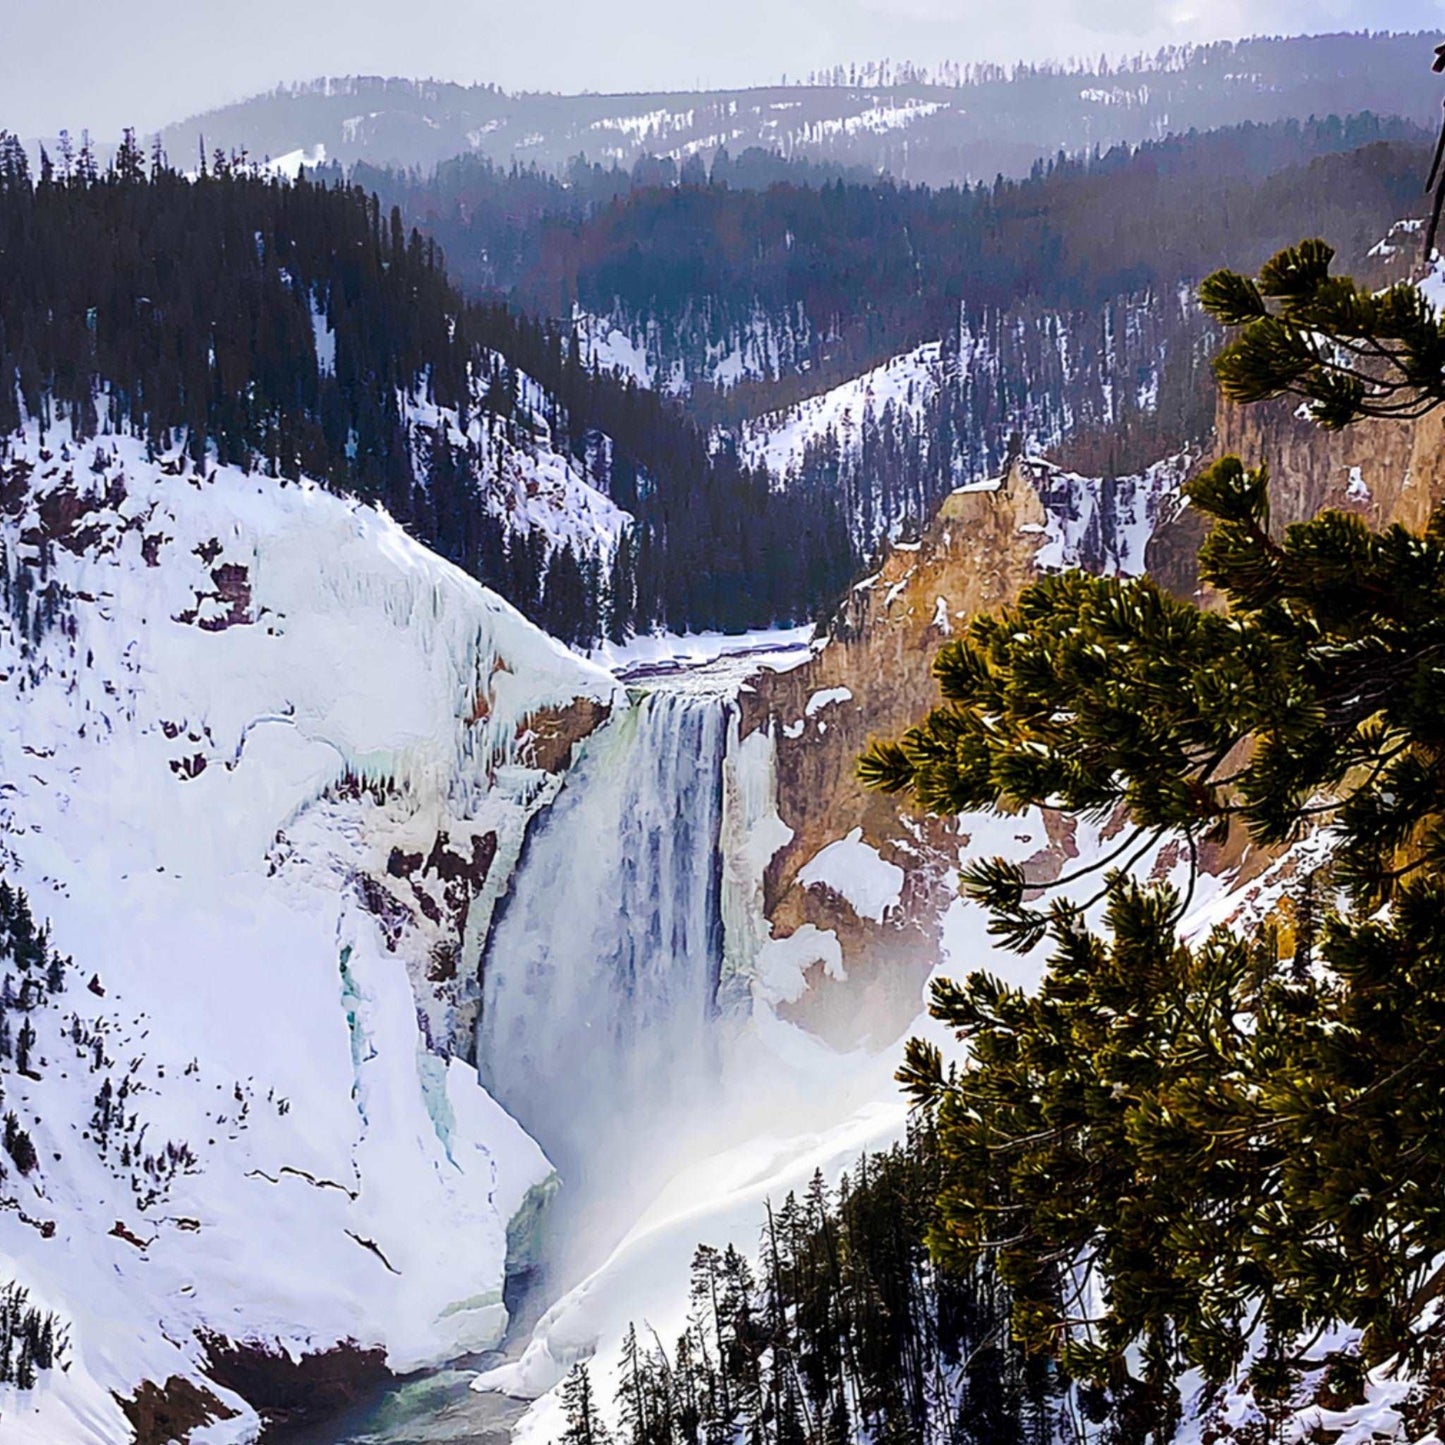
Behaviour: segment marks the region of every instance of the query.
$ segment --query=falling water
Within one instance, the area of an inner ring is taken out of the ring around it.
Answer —
[[[616,1194],[659,1163],[668,1126],[694,1110],[715,1077],[718,1040],[713,1024],[723,952],[721,831],[722,775],[732,704],[723,698],[674,690],[647,692],[593,736],[554,804],[536,820],[485,953],[477,1055],[483,1083],[547,1150],[569,1188]]]

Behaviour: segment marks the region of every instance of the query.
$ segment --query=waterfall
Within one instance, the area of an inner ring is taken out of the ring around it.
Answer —
[[[533,822],[508,896],[502,902],[485,951],[477,1055],[482,1082],[550,1154],[567,1184],[636,1179],[670,1151],[660,1146],[668,1120],[679,1122],[699,1104],[716,1075],[719,1046],[714,1021],[723,955],[722,774],[734,705],[727,698],[673,690],[645,693],[592,736],[553,804]]]

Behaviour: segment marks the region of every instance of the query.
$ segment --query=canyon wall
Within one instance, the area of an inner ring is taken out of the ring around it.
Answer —
[[[1076,565],[1098,573],[1147,572],[1176,594],[1216,606],[1219,600],[1198,582],[1197,556],[1207,524],[1184,500],[1180,485],[1211,458],[1232,453],[1270,467],[1273,526],[1277,531],[1330,507],[1358,513],[1375,529],[1397,523],[1418,531],[1445,495],[1445,413],[1437,411],[1415,422],[1368,421],[1337,432],[1323,431],[1285,400],[1245,408],[1220,401],[1213,436],[1199,454],[1172,458],[1137,479],[1086,479],[1036,461],[1015,462],[1001,485],[981,484],[952,493],[918,541],[890,549],[876,573],[854,587],[810,663],[789,673],[761,673],[743,699],[744,730],[768,728],[775,742],[779,815],[792,833],[766,869],[764,907],[775,937],[787,937],[808,925],[837,935],[847,981],[818,965],[790,1015],[837,1044],[883,1039],[909,1024],[922,980],[939,960],[941,916],[954,896],[960,852],[967,850],[968,821],[925,818],[897,799],[863,790],[856,777],[856,760],[873,736],[896,736],[939,702],[930,667],[940,646],[975,613],[1003,607],[1044,570]],[[905,874],[900,901],[881,918],[865,917],[835,890],[807,881],[809,860],[853,831]],[[1043,870],[1069,856],[1073,838],[1062,820],[1045,819],[1049,835],[1033,865]],[[1240,838],[1211,858],[1210,868],[1235,871],[1248,850]]]

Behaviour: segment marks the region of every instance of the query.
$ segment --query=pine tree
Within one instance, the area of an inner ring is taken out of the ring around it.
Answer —
[[[22,1074],[34,1076],[31,1069],[31,1052],[36,1041],[36,1032],[29,1018],[25,1017],[16,1036],[14,1057],[17,1070]]]
[[[1051,806],[1092,818],[1124,813],[1130,823],[1102,859],[1048,883],[1001,859],[974,861],[962,880],[1006,948],[1051,947],[1044,983],[1032,996],[983,973],[934,985],[931,1011],[969,1045],[967,1057],[947,1068],[937,1046],[914,1039],[899,1079],[935,1120],[944,1181],[928,1243],[939,1264],[959,1274],[992,1263],[1009,1294],[1015,1336],[1097,1387],[1100,1407],[1128,1437],[1168,1439],[1179,1414],[1175,1375],[1187,1363],[1222,1381],[1258,1338],[1267,1344],[1250,1371],[1257,1397],[1286,1392],[1315,1332],[1341,1323],[1361,1329],[1367,1362],[1410,1347],[1421,1310],[1441,1289],[1433,1264],[1445,1249],[1445,1112],[1445,705],[1445,509],[1418,535],[1398,526],[1372,533],[1356,515],[1328,512],[1276,535],[1270,524],[1267,471],[1226,457],[1188,485],[1189,501],[1215,523],[1199,562],[1229,611],[1203,612],[1144,579],[1050,576],[943,648],[934,667],[945,703],[896,742],[876,742],[859,766],[870,786],[909,792],[933,812]],[[1327,428],[1367,415],[1414,416],[1445,399],[1439,325],[1410,287],[1373,297],[1328,276],[1328,248],[1309,243],[1275,257],[1256,284],[1220,273],[1205,288],[1214,314],[1246,331],[1219,359],[1220,386],[1242,401],[1297,390]],[[1187,943],[1178,934],[1190,894],[1137,881],[1132,872],[1166,838],[1181,839],[1188,858],[1235,827],[1276,848],[1325,823],[1334,830],[1323,901],[1248,929]],[[1086,1320],[1085,1299],[1104,1299],[1103,1317]],[[1090,926],[1089,908],[1103,903],[1103,929]]]
[[[1221,390],[1233,400],[1248,403],[1283,394],[1301,395],[1317,424],[1336,430],[1362,417],[1409,419],[1419,417],[1445,400],[1445,342],[1433,307],[1419,288],[1405,281],[1378,292],[1329,274],[1335,250],[1317,238],[1278,253],[1263,267],[1256,281],[1227,270],[1215,272],[1201,285],[1200,302],[1218,321],[1241,331],[1214,362]]]
[[[577,1364],[563,1382],[561,1398],[568,1429],[562,1437],[564,1445],[608,1445],[610,1437],[599,1417],[593,1395],[589,1372],[584,1364]]]

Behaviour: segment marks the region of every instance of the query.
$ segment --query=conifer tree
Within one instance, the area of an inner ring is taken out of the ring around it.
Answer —
[[[589,1373],[585,1364],[577,1364],[563,1382],[561,1398],[568,1428],[562,1437],[564,1445],[608,1445],[610,1437],[599,1417],[593,1394]]]
[[[1015,1336],[1098,1387],[1098,1408],[1133,1438],[1167,1439],[1179,1414],[1174,1380],[1186,1364],[1222,1381],[1262,1338],[1251,1376],[1258,1397],[1285,1390],[1322,1329],[1355,1326],[1369,1363],[1416,1346],[1415,1322],[1442,1285],[1434,1265],[1445,1248],[1445,1053],[1445,672],[1445,508],[1418,535],[1398,525],[1373,533],[1357,515],[1331,512],[1278,531],[1271,526],[1267,471],[1227,457],[1188,485],[1189,501],[1215,524],[1201,555],[1201,575],[1227,599],[1228,612],[1205,612],[1143,579],[1049,576],[945,646],[934,665],[945,703],[897,741],[875,743],[859,766],[865,781],[945,813],[1050,806],[1094,820],[1129,820],[1099,860],[1048,882],[1003,859],[973,861],[962,880],[1006,948],[1051,948],[1042,987],[1032,995],[982,972],[933,986],[932,1012],[969,1045],[967,1058],[947,1066],[935,1045],[914,1039],[899,1079],[935,1119],[944,1180],[928,1242],[939,1263],[960,1273],[990,1262],[1009,1291]],[[1399,287],[1376,298],[1328,274],[1328,249],[1311,242],[1276,256],[1254,283],[1221,272],[1206,285],[1205,303],[1244,334],[1219,359],[1220,386],[1242,401],[1295,390],[1327,428],[1365,416],[1414,417],[1445,398],[1439,323],[1421,296]],[[1137,881],[1132,870],[1171,837],[1193,861],[1202,845],[1240,826],[1260,845],[1281,849],[1324,825],[1333,831],[1329,864],[1300,882],[1307,936],[1271,916],[1254,928],[1181,938],[1190,892]]]

